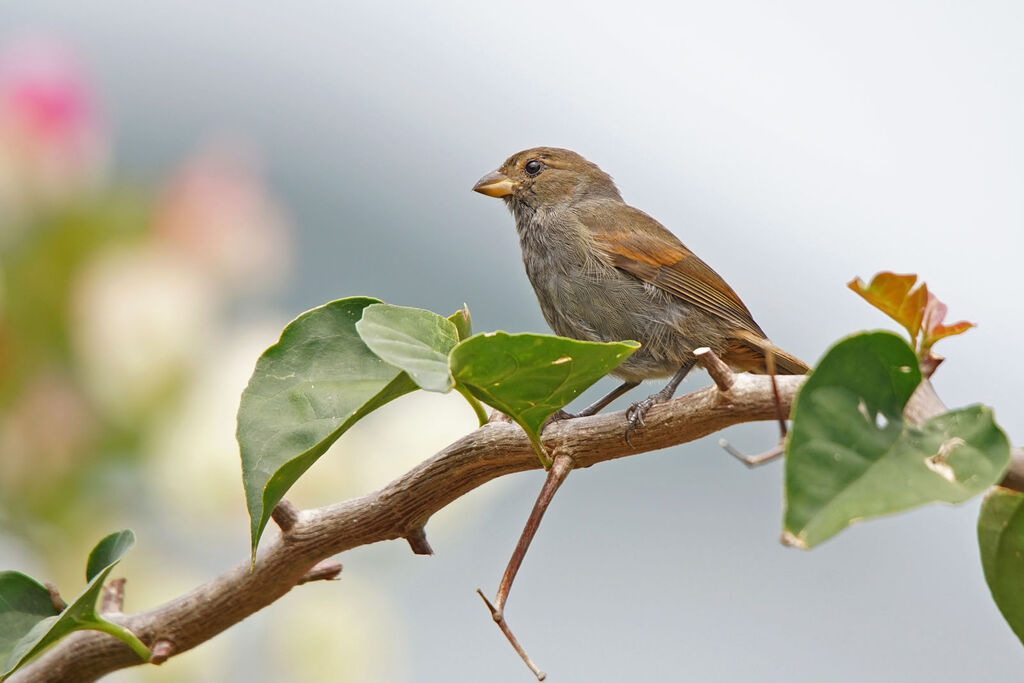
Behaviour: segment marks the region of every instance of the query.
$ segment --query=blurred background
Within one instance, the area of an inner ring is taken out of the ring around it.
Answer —
[[[521,265],[512,219],[499,202],[469,192],[473,183],[515,151],[540,144],[573,148],[614,175],[626,200],[658,218],[731,283],[775,342],[811,362],[848,332],[895,326],[844,287],[847,280],[885,270],[920,273],[958,319],[980,326],[937,347],[948,359],[933,380],[949,406],[987,402],[1016,444],[1024,438],[1019,365],[1024,163],[1024,7],[1020,3],[600,2],[221,3],[0,1],[0,566],[56,582],[67,597],[82,588],[86,552],[109,531],[131,526],[140,540],[115,573],[128,577],[126,610],[148,609],[245,559],[249,542],[233,423],[239,395],[259,355],[291,317],[328,300],[362,294],[447,314],[468,302],[476,330],[547,331]],[[506,614],[522,643],[553,681],[952,681],[1001,679],[1020,673],[1024,652],[988,596],[974,538],[978,501],[955,507],[931,507],[853,527],[809,554],[780,546],[781,465],[748,471],[719,449],[715,437],[574,473],[559,493],[517,579]],[[535,471],[493,482],[440,512],[427,527],[436,556],[414,557],[402,541],[347,552],[341,581],[307,585],[223,635],[159,668],[142,666],[110,676],[113,681],[531,681],[473,590],[493,593],[544,476]],[[405,397],[357,425],[288,496],[305,508],[374,490],[474,426],[472,413],[459,398],[421,393]],[[762,423],[723,434],[739,449],[756,453],[774,444],[775,428]],[[693,373],[683,392],[707,384],[704,373]],[[612,387],[605,379],[580,404]]]

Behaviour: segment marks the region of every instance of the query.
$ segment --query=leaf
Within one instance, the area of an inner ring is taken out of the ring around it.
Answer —
[[[961,321],[948,326],[943,324],[947,311],[947,306],[936,298],[933,294],[929,294],[927,304],[923,314],[922,325],[923,334],[921,344],[921,355],[924,356],[935,342],[943,338],[961,334],[976,325],[966,321]]]
[[[978,494],[999,480],[1009,463],[1009,444],[986,407],[974,406],[940,415],[917,427],[903,422],[902,411],[921,379],[915,354],[903,340],[888,331],[855,335],[832,347],[803,386],[795,402],[792,428],[786,450],[786,506],[784,540],[803,549],[823,542],[855,520],[906,510],[932,501],[959,502]]]
[[[90,553],[87,563],[86,572],[87,581],[91,581],[102,572],[109,569],[120,560],[135,543],[134,533],[129,530],[111,534],[100,541]]]
[[[858,278],[848,283],[848,287],[905,327],[909,332],[912,345],[917,348],[920,359],[928,356],[931,346],[937,341],[946,337],[961,334],[975,325],[964,320],[948,326],[942,325],[948,308],[930,292],[923,281],[917,289],[913,289],[917,275],[899,275],[889,272],[881,272],[874,276],[869,286]],[[919,348],[917,338],[921,332],[921,342]]]
[[[384,304],[373,304],[366,307],[356,327],[358,334],[369,349],[383,360],[405,371],[419,387],[429,391],[447,393],[455,385],[449,369],[448,354],[458,342],[458,329],[453,322],[437,314],[427,310]]]
[[[464,385],[475,397],[506,414],[524,428],[545,467],[551,464],[539,439],[539,430],[549,417],[618,365],[640,346],[637,342],[602,343],[581,341],[547,335],[494,332],[474,336],[458,344],[450,354],[451,371],[456,381]]]
[[[846,285],[862,297],[906,328],[912,341],[916,343],[916,339],[921,327],[923,313],[928,301],[928,287],[923,283],[916,290],[912,290],[917,278],[915,274],[901,275],[890,272],[880,272],[873,277],[870,285],[865,285],[860,278],[856,278]]]
[[[1024,540],[1024,494],[997,487],[989,492],[982,504],[978,522],[978,539],[983,571],[994,601],[1015,634],[1024,643]]]
[[[448,317],[448,320],[453,323],[456,327],[460,341],[467,339],[472,335],[472,328],[470,314],[468,308],[464,302],[463,307]],[[480,426],[485,425],[489,419],[486,411],[480,401],[475,398],[465,385],[456,382],[455,388],[464,398],[474,411],[476,417]]]
[[[257,362],[253,375],[242,395],[238,414],[237,437],[240,447],[245,493],[251,521],[251,549],[254,558],[258,541],[274,508],[294,482],[353,424],[371,411],[416,388],[411,379],[398,368],[382,360],[368,348],[357,333],[355,325],[367,307],[381,302],[373,298],[355,297],[331,302],[301,315],[285,327],[278,343],[267,349]]]
[[[104,631],[124,641],[144,660],[149,660],[150,650],[130,631],[99,616],[96,606],[103,584],[110,572],[134,544],[135,537],[132,531],[124,530],[109,535],[100,541],[90,555],[87,567],[88,582],[85,588],[64,610],[58,613],[46,588],[33,579],[18,572],[0,572],[0,679],[5,678],[29,660],[60,639],[73,631],[87,629]]]
[[[8,674],[21,663],[27,648],[22,646],[17,657],[12,657],[11,652],[23,637],[30,632],[39,622],[48,619],[52,622],[58,613],[51,599],[48,589],[37,581],[19,572],[11,571],[0,572],[0,677]]]
[[[459,341],[467,339],[472,335],[472,328],[470,314],[465,303],[462,308],[451,315],[446,319],[455,325],[457,332]]]

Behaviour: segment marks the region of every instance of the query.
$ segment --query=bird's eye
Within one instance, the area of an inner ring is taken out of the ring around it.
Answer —
[[[538,160],[534,159],[529,161],[525,164],[524,169],[529,176],[535,176],[539,174],[543,168],[543,164]]]

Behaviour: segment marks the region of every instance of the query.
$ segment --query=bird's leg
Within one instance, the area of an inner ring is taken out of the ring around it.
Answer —
[[[578,413],[574,414],[568,412],[564,410],[559,410],[548,419],[548,423],[568,419],[579,417],[587,417],[596,414],[620,396],[639,385],[639,382],[631,382],[627,381],[622,384],[589,406]]]
[[[626,381],[603,397],[598,400],[577,414],[576,417],[584,417],[594,415],[603,409],[613,401],[625,393],[639,385],[639,382]]]
[[[634,403],[627,411],[627,426],[624,439],[629,443],[629,435],[632,430],[645,424],[644,417],[648,410],[654,405],[671,399],[679,385],[695,364],[696,359],[685,362],[663,389],[640,402]]]

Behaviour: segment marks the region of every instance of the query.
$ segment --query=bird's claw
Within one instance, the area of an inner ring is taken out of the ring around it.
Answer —
[[[576,418],[578,416],[561,409],[545,420],[542,427],[542,431],[550,425],[557,422]]]
[[[633,404],[626,410],[627,424],[624,436],[626,442],[631,446],[630,433],[636,428],[645,426],[645,422],[644,418],[648,410],[657,402],[650,397],[642,401]]]

